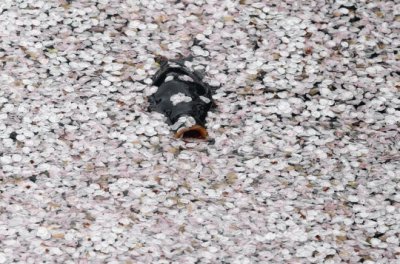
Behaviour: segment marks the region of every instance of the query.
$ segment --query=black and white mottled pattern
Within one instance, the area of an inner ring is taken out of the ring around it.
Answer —
[[[192,129],[194,125],[200,126],[203,131],[207,115],[212,106],[212,90],[210,86],[203,82],[200,76],[196,72],[191,69],[189,58],[184,60],[174,61],[165,61],[161,64],[160,68],[153,77],[153,85],[159,88],[148,98],[149,104],[149,110],[159,112],[165,115],[168,123],[172,125],[173,131],[182,128]],[[194,120],[194,124],[188,127],[179,125],[187,122],[178,121],[184,117],[189,117]]]
[[[259,263],[399,263],[400,184],[399,180],[400,158],[399,1],[340,0],[334,1],[176,0],[1,0],[0,5],[0,263]],[[210,140],[197,142],[175,139],[162,113],[148,112],[148,98],[159,88],[152,85],[152,76],[158,71],[160,58],[173,60],[193,56],[184,66],[204,74],[204,83],[219,87],[212,96],[217,108],[209,113],[206,120]]]

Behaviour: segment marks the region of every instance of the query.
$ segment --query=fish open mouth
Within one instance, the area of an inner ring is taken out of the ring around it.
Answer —
[[[199,125],[193,125],[195,126],[187,127],[183,127],[178,130],[175,134],[175,137],[178,138],[199,139],[207,139],[208,135],[208,134],[207,130],[203,127]]]

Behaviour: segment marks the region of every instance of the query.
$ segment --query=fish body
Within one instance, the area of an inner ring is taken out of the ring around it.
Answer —
[[[165,61],[157,72],[153,78],[153,85],[158,87],[157,91],[149,97],[150,110],[159,112],[163,114],[167,117],[167,121],[175,131],[177,137],[196,137],[203,138],[207,137],[207,133],[205,129],[205,121],[208,112],[213,104],[211,88],[207,84],[202,81],[200,76],[186,67],[182,61]]]

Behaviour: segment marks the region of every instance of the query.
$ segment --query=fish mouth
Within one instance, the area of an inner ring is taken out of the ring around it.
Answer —
[[[190,127],[183,127],[178,130],[175,134],[175,137],[177,138],[181,138],[200,139],[207,139],[208,135],[208,133],[207,131],[203,126],[199,125],[194,125]]]

